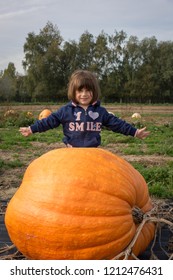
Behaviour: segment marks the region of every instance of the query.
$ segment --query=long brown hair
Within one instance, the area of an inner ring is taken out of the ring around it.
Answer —
[[[74,102],[76,103],[76,99],[75,94],[76,96],[76,90],[81,90],[82,88],[86,88],[87,90],[92,91],[93,97],[91,103],[97,101],[100,94],[100,89],[99,85],[98,80],[95,75],[95,74],[89,71],[85,70],[76,70],[71,76],[68,87],[68,98]]]

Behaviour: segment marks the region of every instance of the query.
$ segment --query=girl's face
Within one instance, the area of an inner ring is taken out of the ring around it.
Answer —
[[[92,91],[89,90],[85,88],[81,88],[83,89],[76,90],[76,100],[79,105],[84,108],[87,108],[90,103],[91,105],[92,97],[93,99],[93,95]]]

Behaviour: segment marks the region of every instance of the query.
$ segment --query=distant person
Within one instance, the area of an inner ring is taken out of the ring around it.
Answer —
[[[128,135],[142,139],[146,138],[151,133],[145,129],[147,128],[138,129],[133,126],[132,125],[108,112],[105,108],[100,105],[100,101],[98,100],[100,92],[99,84],[97,78],[92,72],[84,70],[77,70],[72,75],[69,82],[68,91],[68,97],[70,102],[63,106],[55,112],[54,112],[46,118],[37,121],[28,127],[21,127],[19,130],[23,136],[28,136],[33,133],[44,132],[50,129],[57,128],[61,124],[63,128],[64,137],[63,140],[64,144],[68,147],[98,147],[101,143],[101,138],[100,134],[103,126],[115,132],[123,134],[127,136]]]

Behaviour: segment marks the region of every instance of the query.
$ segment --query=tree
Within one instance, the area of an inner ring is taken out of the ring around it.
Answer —
[[[102,76],[107,74],[107,71],[109,67],[109,63],[108,59],[109,55],[109,46],[108,48],[109,40],[108,35],[106,34],[102,31],[96,38],[95,47],[94,56],[95,66],[95,70],[99,76],[100,79],[102,79]]]
[[[121,97],[123,90],[125,81],[126,81],[124,65],[123,66],[124,58],[124,52],[125,44],[127,36],[125,32],[122,31],[118,32],[115,30],[114,34],[110,36],[108,36],[107,53],[107,61],[105,66],[105,70],[103,75],[102,84],[104,84],[104,92],[106,92],[106,95],[105,100],[110,101],[108,100],[119,102],[117,101],[121,101],[122,97]]]
[[[0,96],[2,100],[7,101],[15,100],[18,101],[66,101],[67,97],[67,88],[68,80],[72,73],[77,69],[86,69],[95,72],[99,80],[102,94],[102,99],[106,102],[173,102],[173,44],[171,41],[163,42],[157,42],[156,37],[146,38],[140,41],[136,36],[130,36],[128,40],[125,31],[116,32],[116,29],[113,35],[108,35],[103,31],[96,37],[87,31],[81,35],[78,42],[74,40],[64,42],[60,34],[58,27],[49,21],[44,28],[37,34],[33,32],[29,33],[24,44],[24,56],[23,65],[26,72],[26,76],[20,76],[16,71],[14,64],[10,62],[7,69],[0,71]]]
[[[157,69],[157,80],[159,84],[159,90],[157,93],[158,96],[157,100],[159,97],[160,102],[173,102],[173,42],[168,41],[166,42],[160,42],[158,45],[158,50]]]
[[[78,46],[78,50],[77,57],[76,56],[78,68],[83,69],[93,70],[94,62],[93,64],[94,50],[95,44],[93,35],[86,31],[86,32],[82,34],[79,40]]]
[[[27,73],[27,77],[26,81],[27,87],[32,98],[32,100],[43,100],[47,101],[52,100],[56,100],[58,96],[58,91],[61,87],[61,77],[59,77],[59,72],[61,68],[61,44],[63,40],[57,27],[52,25],[49,21],[37,36],[35,33],[29,33],[24,47],[25,58],[23,62],[23,65]]]
[[[15,99],[16,91],[17,82],[16,69],[14,65],[14,63],[10,62],[8,65],[7,69],[5,69],[1,76],[0,83],[0,96],[2,100],[9,102]]]
[[[78,57],[78,45],[74,40],[69,42],[65,42],[63,46],[63,50],[61,54],[61,64],[60,62],[61,67],[60,71],[62,79],[62,87],[63,89],[62,91],[64,94],[67,89],[67,86],[68,80],[70,76],[75,70],[79,68],[79,65],[77,57]]]
[[[155,38],[149,39],[147,38],[140,42],[137,37],[131,36],[126,44],[125,51],[124,66],[126,78],[124,95],[126,99],[126,102],[134,101],[135,102],[145,102],[146,98],[151,98],[151,92],[153,91],[154,87],[153,71],[152,67],[151,58],[152,58],[151,53],[155,50],[157,41],[156,42]]]

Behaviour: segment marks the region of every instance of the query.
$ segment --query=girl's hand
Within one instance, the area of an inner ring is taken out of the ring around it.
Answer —
[[[135,138],[136,137],[140,139],[144,139],[151,133],[148,131],[146,131],[146,127],[145,127],[141,129],[137,129],[137,130],[135,134]]]
[[[21,127],[19,130],[23,136],[27,137],[28,136],[33,133],[32,132],[32,131],[30,127]]]

